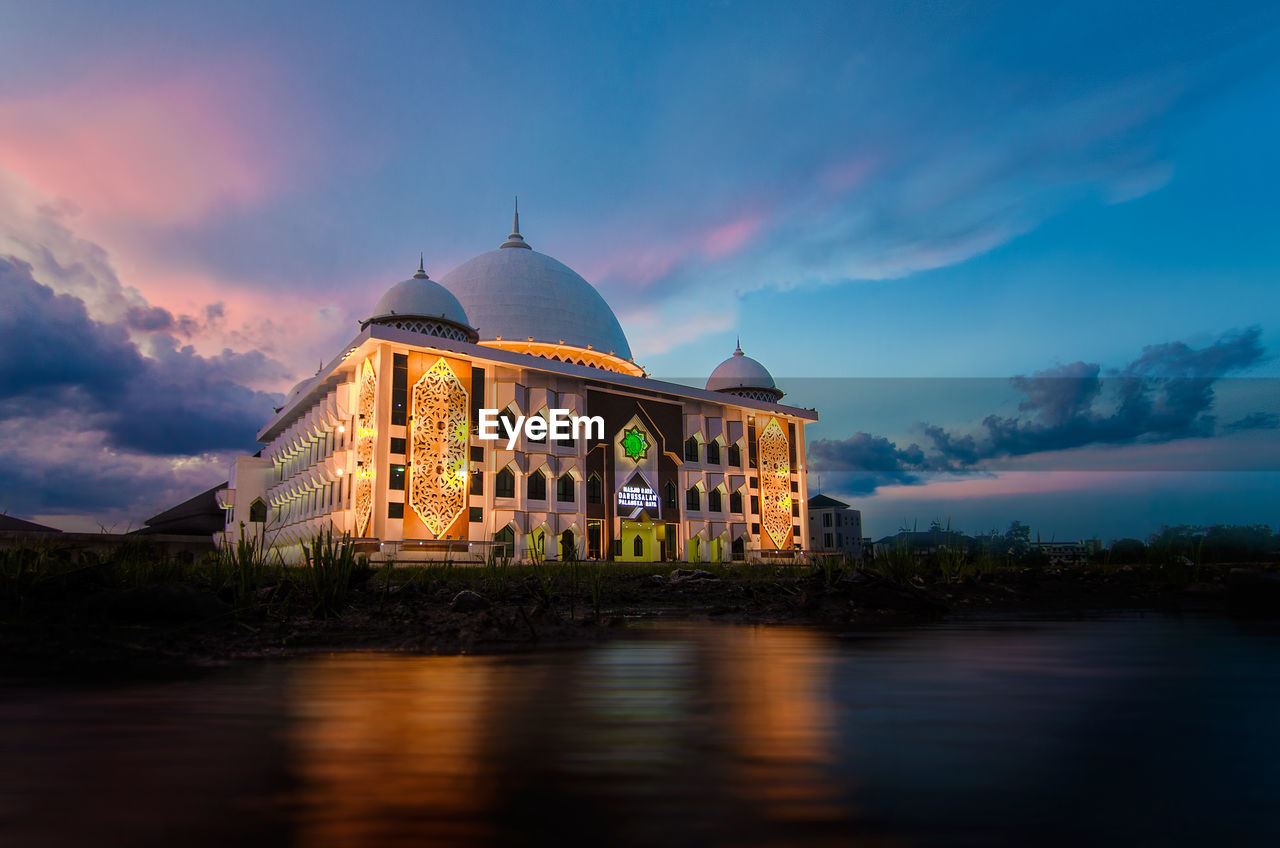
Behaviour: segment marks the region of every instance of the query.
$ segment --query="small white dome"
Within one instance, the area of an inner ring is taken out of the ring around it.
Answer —
[[[705,386],[706,390],[723,392],[777,402],[785,393],[778,390],[770,373],[760,362],[744,355],[739,345],[731,356],[714,369]]]
[[[372,315],[362,326],[374,323],[445,337],[474,342],[476,335],[465,311],[457,298],[442,286],[429,278],[421,266],[413,277],[391,286],[376,302]]]
[[[440,318],[465,326],[471,326],[466,313],[456,297],[441,285],[429,279],[425,273],[421,271],[413,277],[395,284],[384,293],[375,304],[371,321],[393,316],[402,317],[423,317]]]

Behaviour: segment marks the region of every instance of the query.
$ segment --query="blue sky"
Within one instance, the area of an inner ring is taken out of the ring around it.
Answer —
[[[225,476],[225,456],[248,418],[347,340],[381,290],[410,272],[421,250],[434,278],[505,238],[512,195],[519,194],[528,241],[585,274],[615,307],[639,360],[655,375],[697,379],[731,351],[735,336],[784,383],[788,377],[1012,377],[1083,362],[1114,371],[1138,360],[1145,348],[1183,342],[1196,351],[1255,327],[1258,349],[1221,376],[1277,376],[1280,253],[1275,198],[1280,182],[1280,9],[1268,3],[696,3],[403,4],[32,4],[0,11],[0,252],[30,266],[6,277],[10,301],[48,312],[31,283],[77,300],[127,367],[171,387],[196,370],[207,385],[199,409],[226,403],[225,430],[147,451],[109,422],[79,421],[31,405],[21,367],[11,363],[0,405],[9,443],[34,422],[57,422],[59,451],[38,469],[14,447],[0,453],[26,483],[0,507],[53,521],[128,523]],[[1203,476],[1180,479],[1173,499],[1156,477],[1107,510],[1083,483],[1027,484],[1021,501],[918,481],[907,490],[850,490],[873,533],[892,531],[907,510],[970,516],[974,525],[1004,524],[1033,508],[1049,534],[1114,536],[1237,509],[1241,521],[1275,521],[1276,473],[1258,471],[1234,498]],[[862,431],[904,443],[918,423],[852,410],[814,433],[832,441]],[[60,497],[59,473],[86,466],[112,470],[94,497]],[[928,422],[972,430],[983,417],[941,401]],[[71,409],[85,389],[62,375]],[[175,396],[175,423],[199,405]]]

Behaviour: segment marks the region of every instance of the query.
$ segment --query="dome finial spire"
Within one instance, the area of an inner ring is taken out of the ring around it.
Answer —
[[[525,242],[520,232],[519,224],[518,205],[518,196],[515,197],[515,207],[513,217],[513,224],[512,233],[508,236],[508,240],[500,246],[504,248],[512,247],[530,249],[532,248]]]
[[[738,336],[736,341],[735,348],[733,355],[739,357],[744,356],[743,352],[740,345],[740,336]]]
[[[413,276],[416,279],[428,279],[428,275],[425,271],[424,264],[424,254],[420,253],[420,260],[419,267]]]

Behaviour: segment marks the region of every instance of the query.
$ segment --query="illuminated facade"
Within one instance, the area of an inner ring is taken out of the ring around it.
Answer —
[[[313,377],[299,384],[257,437],[265,445],[257,456],[237,459],[231,482],[218,496],[227,516],[225,540],[236,539],[242,523],[294,562],[303,544],[328,527],[350,535],[375,558],[481,560],[492,554],[520,559],[563,558],[701,562],[792,556],[804,546],[807,511],[804,427],[817,412],[781,405],[782,394],[765,368],[738,349],[714,371],[703,389],[649,379],[634,361],[621,326],[599,293],[566,265],[531,249],[520,234],[518,221],[503,245],[465,263],[436,283],[422,270],[384,293],[358,335]],[[604,420],[604,438],[567,439],[518,437],[515,444],[479,438],[479,410],[494,409],[504,418],[549,417],[552,409]]]

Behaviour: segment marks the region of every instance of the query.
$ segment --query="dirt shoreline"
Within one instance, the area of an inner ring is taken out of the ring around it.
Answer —
[[[1274,617],[1280,613],[1280,575],[1262,568],[1204,568],[1195,581],[1175,584],[1149,569],[1015,569],[953,581],[913,579],[900,584],[862,570],[845,573],[784,569],[768,576],[737,574],[731,567],[712,572],[655,565],[610,575],[593,596],[585,582],[546,584],[527,576],[497,591],[476,571],[424,586],[417,580],[367,574],[352,587],[339,617],[316,618],[298,584],[286,580],[259,588],[252,608],[233,608],[211,584],[171,583],[127,589],[61,587],[61,596],[32,597],[0,619],[0,672],[73,677],[117,673],[122,669],[161,673],[325,652],[370,651],[418,654],[507,653],[591,645],[617,636],[636,620],[697,620],[769,625],[808,625],[847,630],[918,625],[955,617],[1021,614],[1085,615],[1120,610]]]

